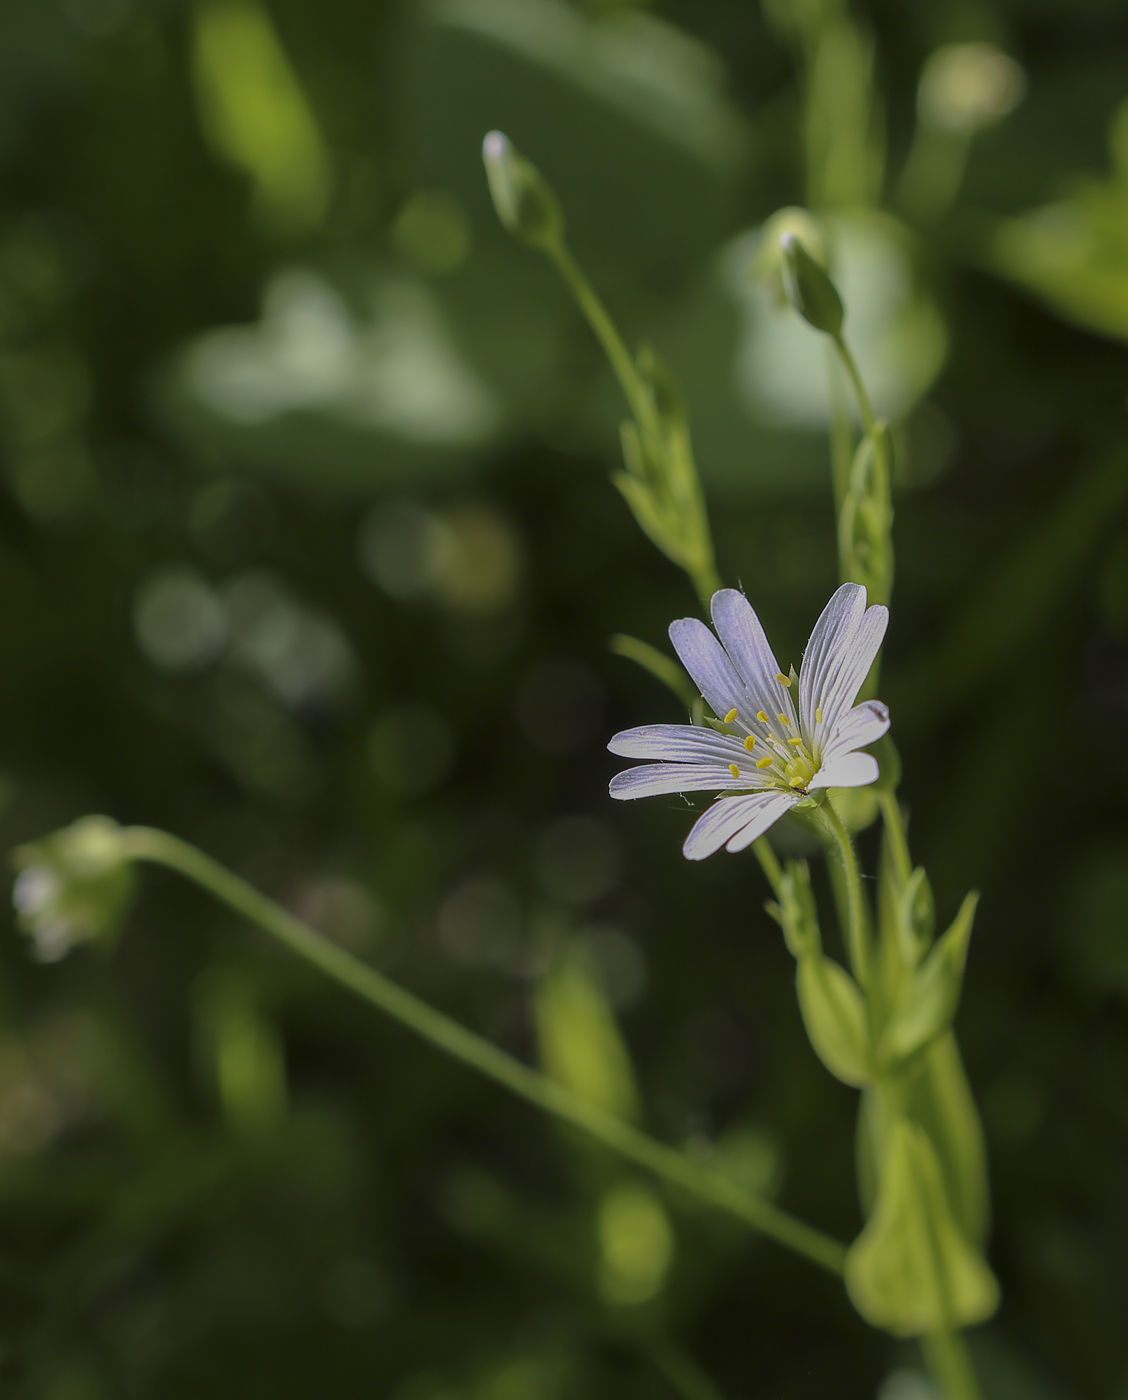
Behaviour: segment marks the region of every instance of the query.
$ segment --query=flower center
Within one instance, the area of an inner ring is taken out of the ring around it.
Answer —
[[[796,752],[783,768],[784,777],[789,786],[795,789],[805,789],[815,774],[815,768],[811,763],[804,747]]]

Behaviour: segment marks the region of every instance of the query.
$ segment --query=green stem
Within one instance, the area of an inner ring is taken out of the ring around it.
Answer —
[[[782,878],[782,871],[777,856],[766,837],[761,837],[753,843],[752,849],[757,858],[773,892],[778,898],[780,894]]]
[[[895,792],[891,791],[880,791],[878,795],[879,804],[899,884],[903,886],[912,875],[913,865],[907,841],[907,836],[903,813]]]
[[[821,809],[827,826],[837,846],[846,883],[847,903],[847,945],[854,973],[863,988],[867,988],[870,980],[870,948],[869,923],[858,865],[852,841],[848,832],[828,797]]]
[[[566,281],[607,356],[640,427],[651,430],[655,428],[653,407],[648,394],[641,382],[632,357],[601,300],[566,246],[561,243],[547,250],[550,257]]]
[[[982,1395],[965,1342],[959,1332],[944,1330],[928,1334],[922,1340],[922,1348],[929,1368],[946,1400],[982,1400]]]
[[[124,856],[166,866],[193,881],[338,982],[463,1063],[475,1069],[545,1111],[593,1136],[613,1151],[712,1204],[730,1212],[755,1229],[833,1273],[842,1275],[846,1249],[837,1241],[750,1192],[719,1171],[692,1162],[681,1153],[658,1142],[500,1050],[334,945],[198,849],[165,832],[134,826],[120,832]]]
[[[841,335],[833,337],[839,357],[849,376],[858,404],[866,432],[872,433],[877,423],[871,401],[853,356]]]
[[[831,419],[830,438],[833,488],[836,519],[840,516],[849,486],[851,465],[854,453],[853,435],[847,393],[834,357],[828,348],[828,375],[831,406]]]

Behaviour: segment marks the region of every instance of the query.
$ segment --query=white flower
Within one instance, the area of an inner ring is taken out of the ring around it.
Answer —
[[[866,786],[880,775],[875,757],[857,750],[883,736],[889,727],[888,707],[876,699],[852,705],[884,638],[889,612],[881,605],[866,607],[866,589],[849,582],[838,588],[815,625],[806,649],[800,674],[785,675],[779,668],[757,616],[743,594],[731,588],[712,596],[712,619],[720,642],[703,622],[692,618],[675,621],[668,630],[676,652],[725,729],[687,725],[649,725],[616,734],[607,748],[624,757],[658,760],[619,773],[610,783],[611,796],[622,800],[678,792],[720,790],[724,793],[697,821],[682,847],[688,859],[702,859],[725,846],[730,852],[745,849],[790,809],[821,788]]]

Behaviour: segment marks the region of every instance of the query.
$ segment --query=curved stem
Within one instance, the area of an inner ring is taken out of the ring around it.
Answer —
[[[425,1003],[312,930],[203,852],[171,835],[153,828],[134,827],[121,830],[123,856],[166,866],[195,882],[320,970],[447,1053],[545,1111],[586,1132],[617,1153],[687,1191],[735,1215],[750,1226],[833,1273],[841,1276],[846,1250],[838,1241],[784,1212],[717,1170],[692,1162],[681,1153],[658,1142],[551,1079],[535,1071]]]
[[[876,420],[871,401],[854,358],[842,336],[835,336],[834,341],[839,357],[845,368],[852,384],[866,432],[871,433],[875,426]]]
[[[937,1331],[922,1337],[922,1347],[928,1367],[946,1400],[982,1400],[982,1393],[965,1342],[957,1331]]]
[[[858,981],[864,989],[869,986],[870,974],[870,948],[869,921],[862,889],[860,873],[852,841],[848,832],[828,796],[821,810],[825,817],[826,824],[837,845],[845,878],[847,898],[847,945],[853,970]]]
[[[546,250],[568,284],[591,328],[603,347],[640,427],[653,429],[653,408],[641,383],[632,357],[601,300],[566,246],[562,242]]]

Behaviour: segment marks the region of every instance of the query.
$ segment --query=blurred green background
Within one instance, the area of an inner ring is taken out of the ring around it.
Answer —
[[[792,968],[750,856],[684,863],[685,803],[611,804],[606,739],[618,727],[681,716],[657,683],[606,649],[619,630],[664,647],[667,622],[697,609],[686,580],[645,542],[609,482],[621,405],[589,332],[548,268],[498,228],[478,157],[484,131],[504,129],[561,193],[575,249],[631,342],[652,339],[684,383],[725,581],[746,587],[787,664],[836,581],[823,346],[749,281],[758,225],[783,204],[825,211],[863,365],[899,436],[898,576],[882,687],[904,759],[914,841],[947,918],[972,884],[984,891],[958,1030],[989,1135],[1002,1311],[972,1339],[990,1400],[1128,1399],[1128,741],[1128,13],[1112,0],[671,0],[652,6],[560,0],[7,0],[0,11],[0,723],[5,848],[93,811],[168,828],[216,855],[325,933],[516,1054],[541,1063],[847,1240],[861,1225],[853,1184],[853,1097],[814,1061],[795,1009]],[[172,877],[148,873],[119,945],[41,965],[10,921],[0,945],[0,1375],[5,1395],[38,1400],[322,1395],[461,1400],[925,1396],[913,1353],[866,1328],[832,1279],[572,1138],[330,986]],[[993,42],[1019,63],[997,117],[978,134],[916,93],[923,65],[939,45]]]

